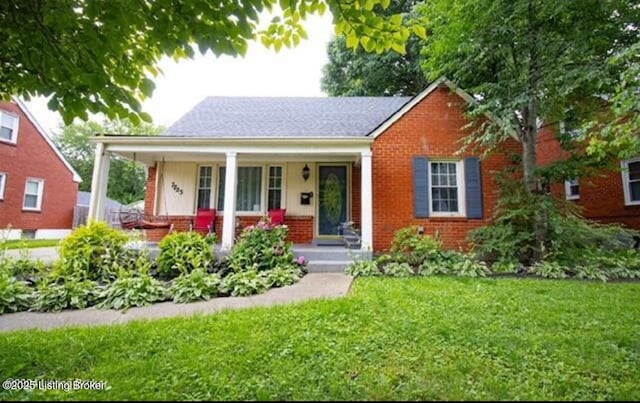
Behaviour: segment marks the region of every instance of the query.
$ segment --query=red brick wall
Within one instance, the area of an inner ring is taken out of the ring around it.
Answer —
[[[375,140],[373,147],[373,221],[374,249],[378,251],[388,249],[397,230],[410,225],[424,226],[426,233],[432,235],[438,233],[447,248],[467,247],[466,237],[469,230],[489,223],[498,197],[494,173],[514,164],[506,152],[520,154],[520,145],[514,141],[509,141],[503,146],[504,152],[496,152],[481,161],[484,215],[484,219],[448,218],[415,218],[414,213],[413,170],[413,157],[426,155],[429,159],[454,157],[460,146],[460,141],[469,133],[461,129],[468,123],[463,116],[465,101],[445,88],[439,88],[428,96],[396,122]],[[474,155],[468,152],[458,158]]]
[[[74,207],[77,201],[78,184],[73,181],[73,175],[40,134],[18,105],[7,102],[0,102],[0,109],[7,111],[19,116],[19,125],[17,145],[0,142],[0,172],[7,173],[4,199],[0,201],[0,229],[4,229],[9,223],[15,229],[33,230],[40,229],[70,229],[72,225]],[[44,179],[44,188],[41,211],[35,212],[22,210],[26,181],[28,177]]]
[[[156,181],[157,165],[148,168],[148,176],[146,185],[145,200],[144,208],[147,215],[153,215],[154,213],[155,198],[156,190]]]
[[[288,240],[297,244],[310,244],[313,239],[313,228],[314,222],[312,216],[285,216],[285,223],[289,228],[289,235]],[[157,220],[163,220],[167,219],[173,226],[173,231],[188,231],[193,216],[173,216],[165,217],[159,216]],[[236,230],[238,235],[241,229],[250,225],[254,225],[260,220],[260,216],[236,216],[240,225]],[[145,231],[147,239],[150,241],[156,242],[163,238],[168,233],[168,229],[153,229]],[[223,220],[223,215],[217,215],[215,225],[215,232],[220,240],[222,236]]]
[[[625,206],[623,188],[622,175],[619,169],[603,169],[601,173],[592,177],[580,177],[580,198],[572,202],[580,206],[584,217],[605,223],[621,223],[636,229],[640,229],[640,206]],[[556,137],[556,132],[552,127],[542,131],[537,142],[537,149],[538,163],[543,166],[567,158],[571,155],[562,148]],[[553,183],[551,187],[552,193],[559,197],[566,197],[564,183]],[[618,161],[612,164],[619,167]]]

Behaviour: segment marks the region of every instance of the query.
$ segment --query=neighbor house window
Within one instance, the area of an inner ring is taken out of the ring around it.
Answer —
[[[268,187],[267,196],[267,210],[276,209],[280,209],[282,204],[282,192],[283,170],[282,166],[270,166],[269,169]]]
[[[212,166],[200,166],[199,169],[198,190],[197,197],[197,209],[205,208],[208,209],[211,207],[212,176]]]
[[[640,158],[635,159],[622,162],[622,176],[624,191],[626,205],[640,205]]]
[[[0,172],[0,200],[2,200],[4,199],[4,195],[6,184],[7,178],[7,174],[3,172]]]
[[[430,175],[430,190],[431,202],[430,209],[433,216],[464,216],[464,202],[462,168],[462,161],[433,161],[429,163]]]
[[[12,143],[16,143],[17,139],[19,123],[19,118],[16,116],[6,112],[0,110],[0,141],[3,141]]]
[[[573,179],[570,179],[565,181],[565,189],[566,199],[569,200],[575,200],[580,198],[580,189],[578,177]]]
[[[237,174],[236,201],[236,211],[243,212],[261,212],[262,208],[262,167],[237,167]],[[220,167],[219,172],[218,201],[218,210],[224,210],[224,200],[226,173],[226,167]]]
[[[23,205],[23,209],[28,210],[41,210],[43,191],[44,181],[41,179],[27,179],[25,189],[24,200]]]

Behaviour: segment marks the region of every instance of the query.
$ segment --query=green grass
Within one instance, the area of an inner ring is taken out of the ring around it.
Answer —
[[[57,239],[21,239],[19,240],[8,240],[0,243],[0,248],[15,249],[25,248],[30,248],[49,247],[58,246],[61,240]]]
[[[252,309],[186,319],[170,319],[107,327],[0,334],[0,373],[5,378],[88,379],[108,381],[108,391],[76,392],[0,392],[0,399],[213,399],[358,400],[362,399],[421,400],[524,400],[639,400],[640,392],[640,284],[516,279],[464,279],[440,277],[399,279],[381,278],[357,280],[351,295],[341,300],[315,301],[293,306]]]

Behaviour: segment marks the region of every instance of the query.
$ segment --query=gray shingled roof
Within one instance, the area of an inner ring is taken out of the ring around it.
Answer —
[[[321,98],[277,97],[272,98],[238,97],[207,97],[163,133],[162,136],[187,137],[352,137],[366,136],[410,100],[410,97],[335,97]]]

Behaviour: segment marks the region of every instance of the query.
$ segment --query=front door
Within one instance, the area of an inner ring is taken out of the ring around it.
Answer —
[[[318,236],[337,236],[338,232],[339,224],[347,221],[348,211],[347,174],[347,165],[321,165],[319,168],[319,179],[318,232]]]

